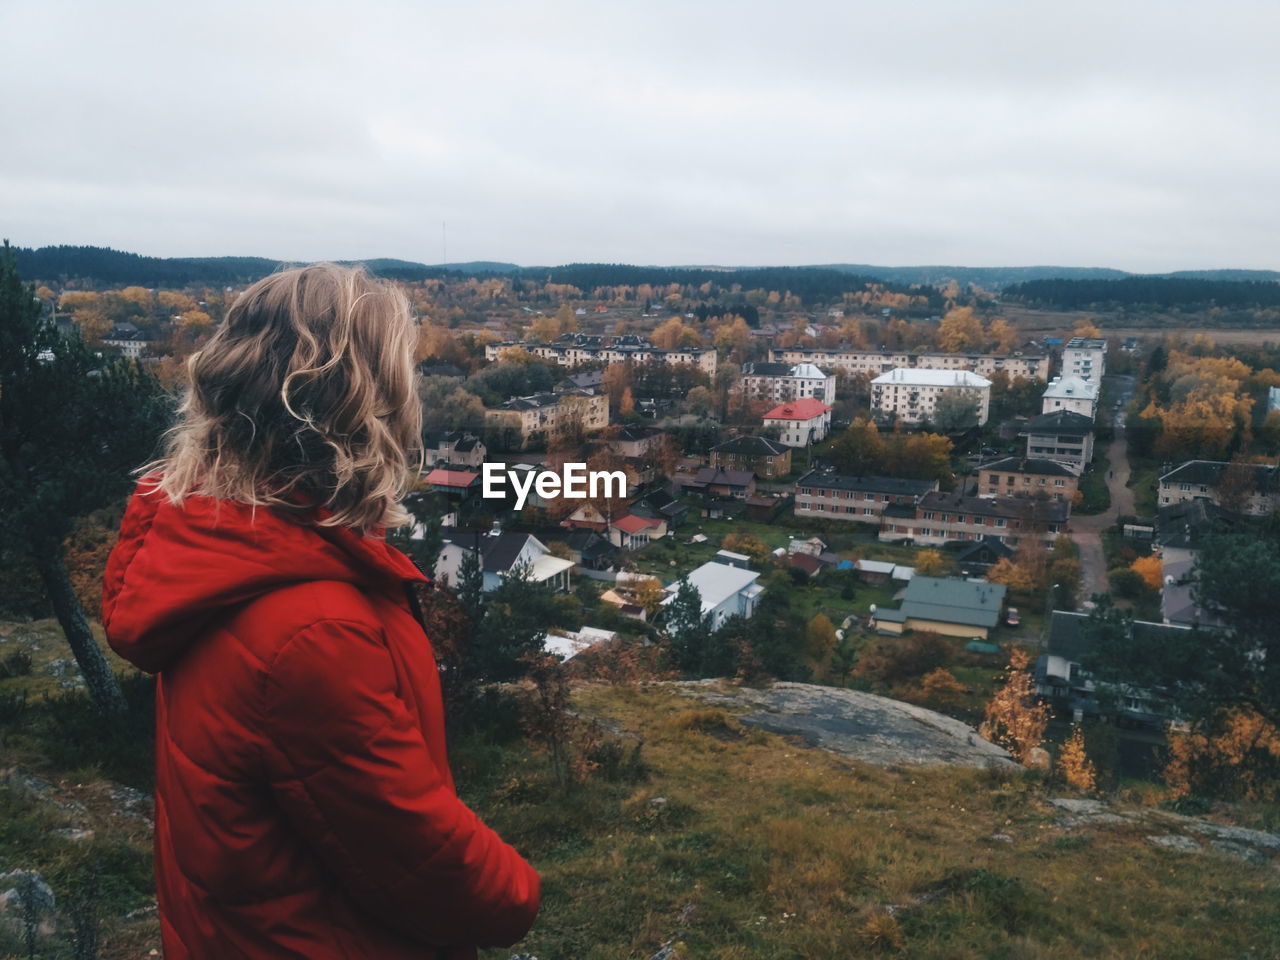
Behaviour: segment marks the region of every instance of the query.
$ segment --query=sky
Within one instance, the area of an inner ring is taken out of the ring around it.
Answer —
[[[543,265],[576,262],[752,265],[825,263],[1104,266],[1146,272],[1200,268],[1280,268],[1280,110],[1279,4],[1267,0],[1075,2],[733,0],[545,0],[541,2],[173,3],[1,0],[0,232],[17,245],[94,244],[156,256],[246,255],[295,260],[395,257],[428,263],[494,260]]]

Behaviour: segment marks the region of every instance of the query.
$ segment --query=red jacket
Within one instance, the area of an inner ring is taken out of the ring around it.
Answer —
[[[156,673],[156,873],[164,952],[167,960],[298,958],[317,960],[474,958],[478,946],[509,946],[526,935],[540,906],[537,873],[457,798],[447,761],[439,680],[431,647],[407,594],[408,583],[426,579],[408,558],[379,538],[297,522],[271,509],[190,496],[178,510],[160,494],[134,492],[104,578],[103,621],[111,648],[143,670]]]

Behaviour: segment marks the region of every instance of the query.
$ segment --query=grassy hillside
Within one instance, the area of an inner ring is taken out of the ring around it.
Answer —
[[[529,746],[511,709],[494,710],[486,727],[452,737],[453,766],[465,800],[531,859],[544,878],[544,907],[535,929],[516,950],[547,960],[652,957],[666,945],[683,958],[782,958],[886,956],[921,958],[1175,958],[1280,956],[1280,864],[1273,853],[1232,856],[1196,840],[1197,854],[1156,846],[1149,837],[1189,833],[1184,822],[1134,819],[1073,823],[1047,800],[1065,795],[1037,774],[950,768],[883,768],[847,760],[741,724],[731,712],[706,706],[669,685],[577,686],[573,708],[607,732],[591,754],[599,767],[567,795],[556,786],[544,756]],[[122,737],[105,737],[77,705],[78,692],[48,678],[49,664],[67,655],[53,623],[0,624],[0,655],[35,645],[32,674],[0,680],[0,699],[26,687],[34,692],[25,710],[0,719],[0,870],[37,869],[68,907],[98,864],[104,959],[144,956],[160,944],[150,898],[150,838],[145,799],[120,784],[145,788],[150,737],[144,726]],[[1113,800],[1112,810],[1155,818],[1154,793],[1136,792]],[[1276,812],[1222,809],[1216,819],[1254,817],[1247,825],[1280,825]],[[41,957],[72,956],[62,933],[49,933]],[[0,955],[26,955],[0,922]],[[134,694],[145,714],[146,686],[134,683]],[[484,960],[507,958],[513,951],[489,950]]]

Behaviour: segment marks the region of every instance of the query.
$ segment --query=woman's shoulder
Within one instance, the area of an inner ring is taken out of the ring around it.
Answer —
[[[308,580],[280,587],[257,597],[242,606],[226,625],[226,629],[253,648],[255,655],[265,663],[269,663],[295,637],[307,630],[328,623],[350,624],[376,634],[382,632],[382,619],[370,599],[353,583],[334,580]]]

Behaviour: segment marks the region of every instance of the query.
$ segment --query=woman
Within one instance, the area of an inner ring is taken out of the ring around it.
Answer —
[[[165,958],[293,958],[474,958],[477,946],[508,946],[525,936],[539,908],[539,876],[458,799],[447,762],[438,674],[411,590],[421,571],[384,540],[385,529],[408,520],[399,501],[422,455],[412,355],[414,330],[403,294],[359,271],[324,265],[278,273],[246,289],[204,347],[189,359],[186,397],[160,459],[143,467],[104,577],[103,620],[110,646],[141,669],[157,673],[156,874]]]

